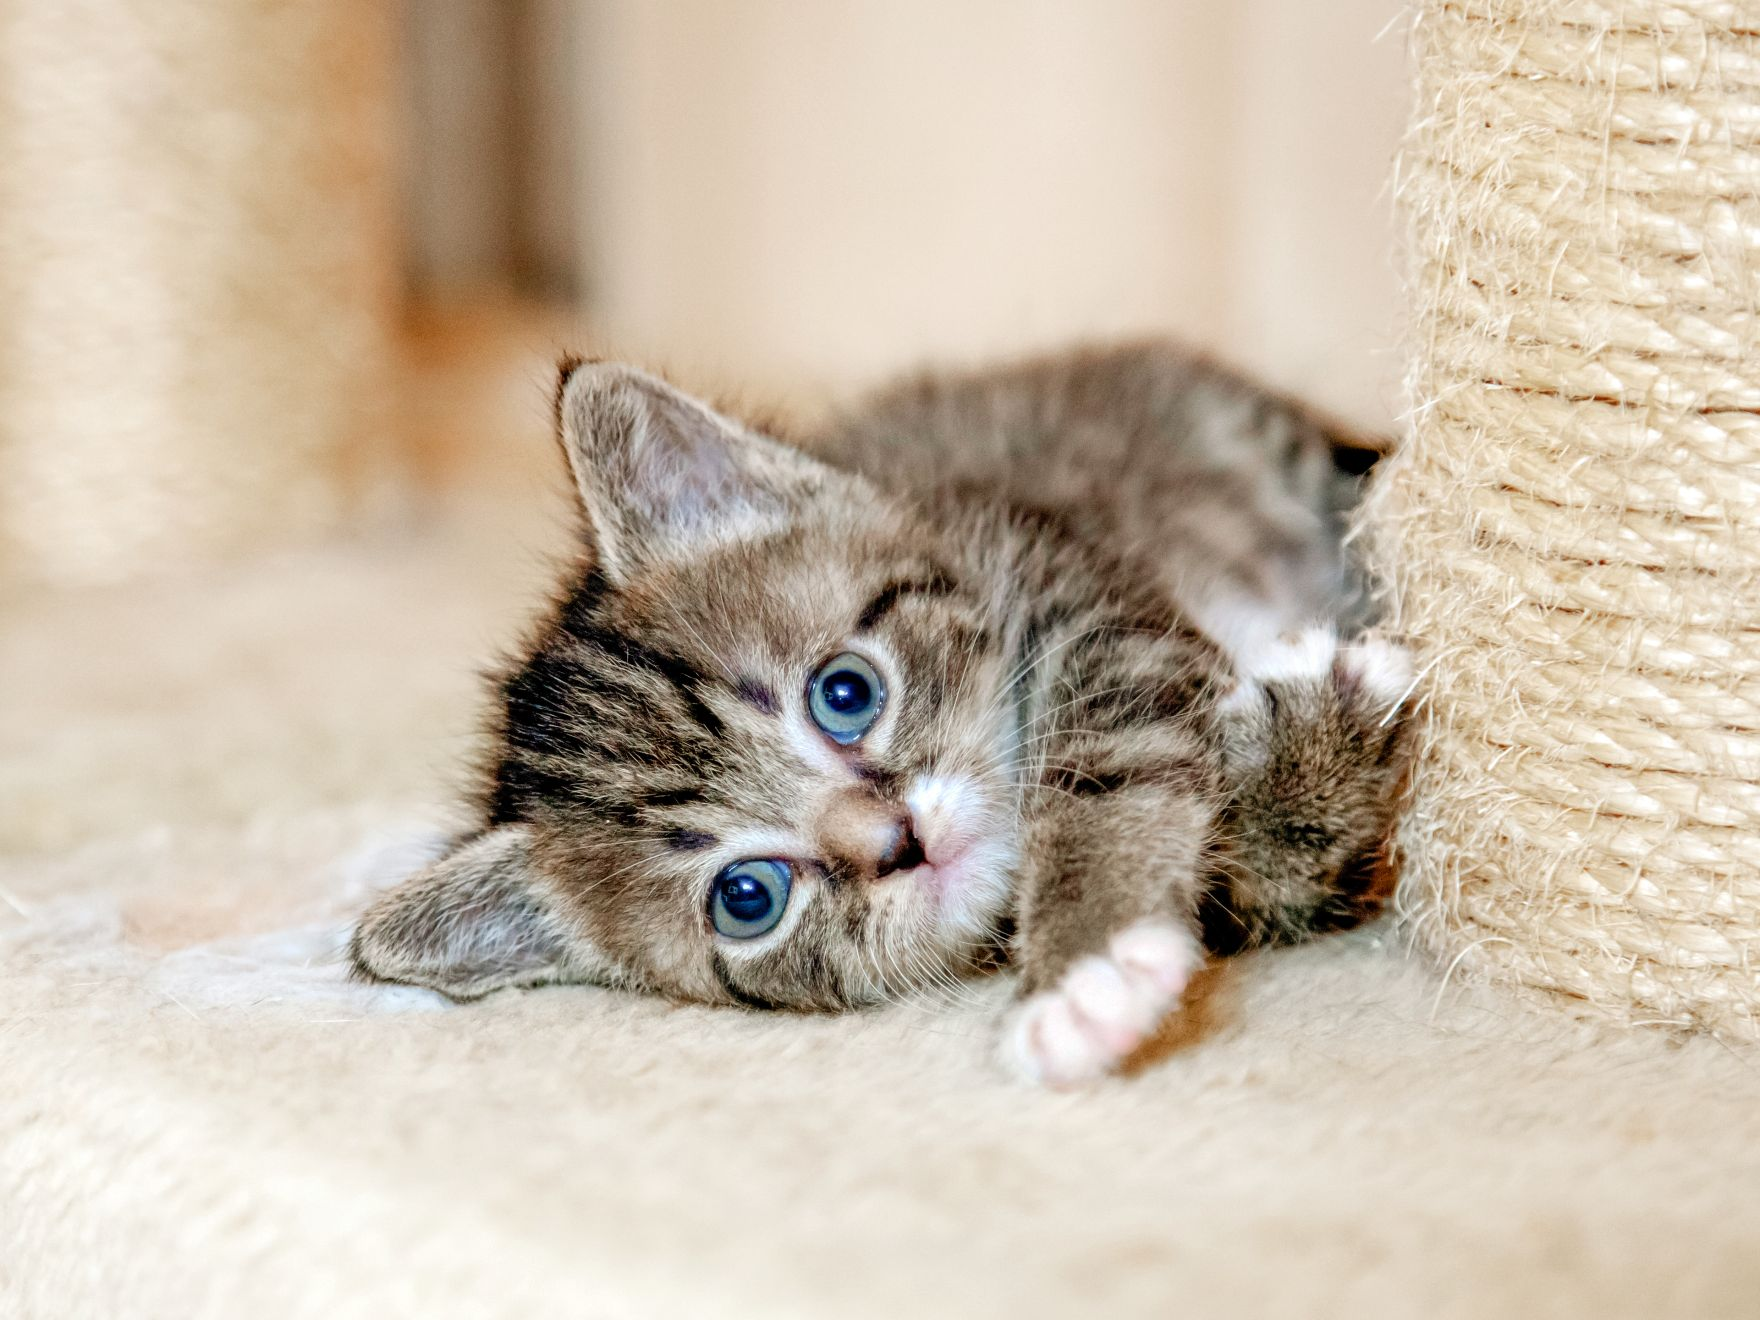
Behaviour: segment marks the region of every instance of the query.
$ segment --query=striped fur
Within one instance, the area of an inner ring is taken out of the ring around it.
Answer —
[[[353,947],[362,971],[470,997],[506,985],[585,979],[756,1007],[846,1010],[1013,961],[1029,994],[1049,987],[1123,931],[1150,920],[1204,932],[1225,949],[1348,923],[1371,904],[1369,877],[1400,766],[1399,692],[1385,654],[1311,639],[1294,662],[1288,630],[1321,618],[1356,627],[1365,609],[1339,541],[1366,453],[1290,404],[1164,345],[1142,345],[902,383],[796,447],[750,429],[632,368],[565,363],[558,429],[579,487],[588,530],[581,564],[499,684],[493,755],[477,829],[449,856],[367,913]],[[780,926],[749,942],[718,937],[708,920],[709,886],[724,865],[753,856],[789,859],[797,880]],[[890,696],[873,731],[847,749],[818,733],[805,710],[807,680],[827,658],[852,649],[882,673]],[[828,822],[854,799],[907,813],[923,842],[926,864],[877,881],[842,860]]]

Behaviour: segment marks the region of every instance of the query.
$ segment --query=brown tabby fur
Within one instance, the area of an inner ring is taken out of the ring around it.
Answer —
[[[1227,634],[1240,617],[1266,636],[1320,617],[1356,625],[1365,608],[1340,546],[1363,452],[1295,406],[1167,345],[1074,352],[975,375],[921,377],[880,394],[798,448],[749,430],[639,371],[607,364],[564,364],[558,427],[587,515],[586,553],[558,601],[499,684],[494,756],[475,832],[365,915],[353,947],[361,971],[470,998],[504,986],[580,979],[752,1006],[845,1010],[1010,961],[1030,994],[1136,921],[1161,917],[1202,931],[1217,951],[1347,924],[1360,915],[1400,768],[1398,699],[1372,693],[1342,665],[1265,683],[1263,700],[1233,700],[1246,641]],[[826,659],[848,649],[862,652],[885,676],[889,697],[875,729],[848,749],[821,738],[804,711],[805,684]],[[751,856],[790,858],[797,877],[781,926],[759,940],[729,941],[708,922],[708,888],[723,866]],[[926,868],[878,879],[849,836],[852,818],[907,809],[941,831]]]

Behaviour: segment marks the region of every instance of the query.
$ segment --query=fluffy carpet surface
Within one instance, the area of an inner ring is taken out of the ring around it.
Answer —
[[[0,1312],[23,1317],[748,1316],[1753,1316],[1760,1308],[1760,1059],[1702,1039],[1615,1034],[1446,980],[1404,956],[1384,929],[1241,961],[1206,972],[1190,1012],[1131,1077],[1071,1096],[1024,1089],[992,1064],[991,1035],[1006,981],[977,986],[970,998],[829,1020],[686,1008],[583,988],[500,995],[473,1007],[347,980],[337,953],[349,918],[371,890],[416,863],[455,786],[476,711],[476,669],[515,628],[542,574],[518,535],[359,545],[154,589],[10,600],[0,630],[0,1292]]]

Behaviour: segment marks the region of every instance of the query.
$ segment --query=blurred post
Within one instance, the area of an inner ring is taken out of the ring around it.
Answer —
[[[392,450],[385,429],[397,268],[390,160],[395,48],[392,0],[0,0],[0,570],[30,579],[109,580],[239,553],[337,525],[370,489],[382,489]]]

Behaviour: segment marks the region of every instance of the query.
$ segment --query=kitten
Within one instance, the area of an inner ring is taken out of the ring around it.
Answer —
[[[1174,1009],[1201,957],[1350,924],[1373,906],[1372,881],[1401,769],[1404,653],[1372,637],[1341,645],[1336,628],[1359,628],[1368,608],[1341,546],[1366,456],[1293,405],[1169,346],[1151,344],[1053,357],[982,374],[924,377],[885,391],[799,448],[740,424],[640,370],[608,363],[565,363],[558,391],[558,432],[585,511],[587,554],[501,684],[494,751],[475,830],[364,915],[352,947],[360,971],[469,999],[506,986],[588,981],[751,1007],[846,1011],[1009,962],[1020,972],[1004,1046],[1015,1068],[1048,1084],[1074,1084],[1116,1068]]]

